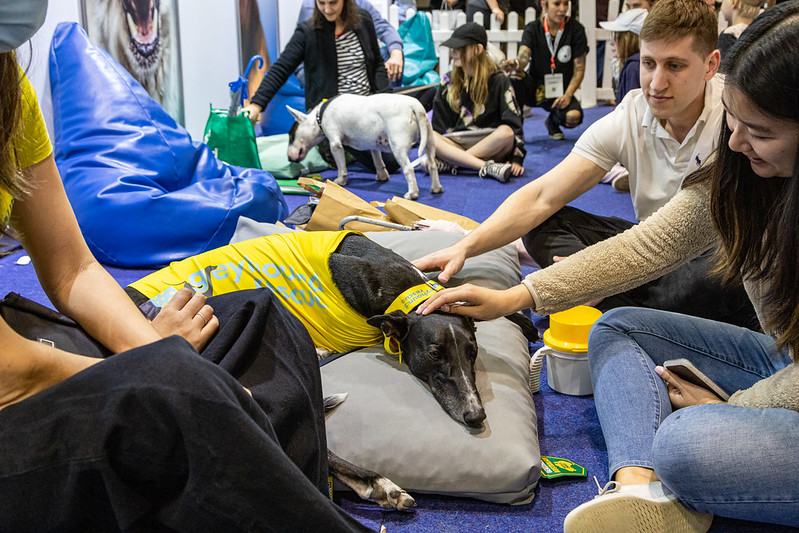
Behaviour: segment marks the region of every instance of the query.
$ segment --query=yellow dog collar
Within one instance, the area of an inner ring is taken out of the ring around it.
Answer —
[[[444,288],[435,281],[429,280],[424,283],[411,287],[399,295],[389,306],[384,313],[387,314],[399,310],[406,314],[413,310],[420,303]],[[389,354],[398,355],[399,363],[402,364],[402,355],[399,341],[391,337],[384,334],[384,348]],[[392,340],[397,344],[395,350]]]
[[[384,313],[388,314],[394,311],[400,310],[407,314],[423,301],[430,297],[435,293],[443,289],[441,285],[434,281],[428,280],[427,282],[414,286],[406,290],[397,297],[389,306]]]

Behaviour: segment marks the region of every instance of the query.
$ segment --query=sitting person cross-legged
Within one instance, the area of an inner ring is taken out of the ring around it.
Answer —
[[[524,172],[523,161],[526,154],[522,124],[522,116],[508,79],[486,55],[487,37],[485,29],[477,23],[471,22],[458,27],[443,45],[452,48],[453,70],[443,78],[434,98],[432,120],[436,146],[436,161],[427,160],[427,164],[437,164],[439,172],[457,173],[459,169],[477,170],[480,177],[489,177],[505,183],[513,176],[519,176]]]
[[[574,128],[583,122],[583,112],[579,102],[574,96],[585,75],[585,56],[589,52],[585,28],[575,19],[568,16],[570,0],[542,0],[543,17],[525,25],[517,57],[503,62],[501,67],[509,74],[521,104],[544,109],[550,113],[544,122],[550,139],[563,141],[564,137],[561,127]]]

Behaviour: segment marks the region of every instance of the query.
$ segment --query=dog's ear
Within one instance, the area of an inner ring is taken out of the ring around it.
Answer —
[[[297,122],[303,122],[307,117],[308,116],[304,113],[294,109],[286,104],[286,107],[290,114],[294,117]]]
[[[398,310],[388,314],[380,315],[376,315],[367,319],[367,323],[380,329],[386,336],[395,338],[401,340],[407,336],[409,329],[409,323],[407,315],[403,312]]]

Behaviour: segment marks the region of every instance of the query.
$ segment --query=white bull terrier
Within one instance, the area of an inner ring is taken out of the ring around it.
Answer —
[[[358,150],[369,150],[376,168],[378,181],[387,181],[389,176],[380,152],[391,152],[401,167],[408,184],[408,191],[403,197],[414,200],[418,198],[418,188],[413,167],[407,153],[414,144],[419,143],[419,155],[426,151],[428,161],[435,161],[435,148],[433,130],[424,108],[417,99],[404,95],[380,93],[368,96],[343,94],[322,102],[306,114],[286,106],[297,121],[290,131],[288,158],[294,162],[302,161],[312,147],[320,143],[325,136],[329,141],[331,152],[336,162],[338,173],[335,183],[344,187],[347,182],[347,170],[343,144]],[[435,163],[430,165],[431,193],[443,193]]]

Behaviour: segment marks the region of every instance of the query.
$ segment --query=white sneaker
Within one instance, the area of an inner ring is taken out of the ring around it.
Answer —
[[[564,533],[625,533],[704,533],[709,529],[714,515],[701,513],[688,509],[671,494],[665,494],[661,482],[623,486],[614,480],[600,488],[598,483],[599,493],[594,499],[584,503],[571,511],[564,520]]]
[[[625,172],[613,177],[610,183],[614,189],[619,192],[626,193],[630,192],[630,188],[629,173]]]
[[[489,177],[497,180],[503,183],[507,183],[511,177],[512,165],[509,163],[496,163],[492,160],[490,160],[485,162],[478,172],[478,176],[481,178]]]

